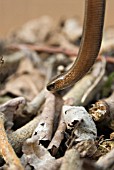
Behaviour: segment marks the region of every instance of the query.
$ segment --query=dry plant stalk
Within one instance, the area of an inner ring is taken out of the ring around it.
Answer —
[[[100,53],[104,53],[108,51],[112,51],[114,48],[114,37],[112,38],[111,39],[102,41],[102,43]]]
[[[78,48],[75,48],[75,50],[66,49],[61,47],[55,47],[43,46],[45,45],[41,46],[42,45],[38,46],[40,45],[34,45],[20,44],[22,45],[17,44],[13,44],[6,47],[6,49],[10,50],[15,50],[13,51],[19,50],[23,50],[21,49],[25,48],[35,51],[39,52],[54,53],[61,53],[71,56],[76,56],[78,52]]]
[[[92,116],[95,121],[100,122],[102,121],[102,123],[108,126],[112,129],[114,130],[114,117],[113,119],[114,115],[114,91],[111,96],[107,98],[103,99],[100,100],[95,103],[92,108],[90,108],[89,112]]]
[[[36,114],[38,110],[41,106],[43,103],[45,99],[45,94],[46,90],[44,88],[31,102],[27,103],[26,107],[24,108],[24,112],[28,113],[26,114],[35,115]]]
[[[60,169],[60,167],[62,163],[63,158],[60,158],[55,160],[55,166],[54,164],[52,170],[56,170]]]
[[[26,141],[27,138],[28,140],[29,136],[30,138],[32,134],[38,123],[40,119],[40,116],[36,116],[35,118],[22,127],[18,129],[12,133],[8,135],[8,138],[16,153],[20,153],[23,143]]]
[[[45,105],[44,103],[44,108],[42,113],[40,121],[37,126],[33,133],[33,138],[35,137],[39,142],[45,144],[43,145],[48,145],[51,140],[53,131],[53,125],[55,110],[55,96],[51,93],[47,91]]]
[[[13,120],[14,116],[22,115],[23,108],[25,107],[26,103],[26,101],[24,97],[17,97],[8,101],[3,104],[0,105],[0,112],[3,112],[7,121],[6,122],[5,126],[7,130],[11,129],[11,128],[13,125]]]
[[[29,139],[24,143],[23,148],[23,153],[24,153],[21,159],[23,164],[26,170],[26,166],[29,165],[33,167],[34,169],[35,170],[58,170],[60,167],[63,159],[62,158],[56,159],[52,156],[51,155],[47,149],[48,148],[46,148],[40,144],[39,146],[37,142],[38,141],[34,141],[32,144]]]
[[[67,56],[76,57],[78,53],[79,49],[78,47],[75,47],[73,50],[65,48],[60,47],[46,46],[36,45],[20,44],[14,44],[6,46],[6,49],[16,51],[26,49],[39,52],[44,52],[54,54],[61,53],[67,55]],[[101,49],[100,52],[101,53],[102,53],[108,50],[110,51],[111,48],[112,50],[113,42],[114,40],[112,41],[111,42],[106,44],[107,47]],[[114,63],[114,58],[110,56],[107,56],[106,58],[106,62],[110,63]],[[99,55],[97,58],[98,61],[100,59],[101,61],[102,56],[103,55]]]
[[[24,52],[20,51],[22,52],[16,52],[10,55],[4,55],[4,62],[0,67],[0,81],[3,81],[6,77],[10,75],[16,70],[18,65],[19,65],[19,63],[25,56]]]
[[[8,45],[6,48],[6,49],[15,51],[22,50],[25,48],[26,49],[35,51],[39,52],[43,52],[55,54],[55,53],[58,54],[56,53],[61,53],[72,57],[77,56],[79,49],[78,47],[74,47],[76,48],[73,50],[65,48],[59,47],[55,47],[51,46],[53,47],[47,46],[36,45],[20,44],[11,44],[13,45]],[[114,61],[113,57],[109,56],[107,56],[106,59],[107,62],[114,63]],[[100,51],[100,53],[103,53],[103,51],[106,51],[110,49],[111,47],[112,49],[112,45],[110,48],[110,42],[107,47],[107,50],[106,48],[102,48]],[[100,61],[102,57],[100,54],[97,59],[99,60],[100,58]],[[112,44],[114,40],[112,41],[111,42],[111,46]]]
[[[23,148],[23,150],[22,148],[24,154],[23,156],[26,161],[27,159],[27,162],[25,166],[28,164],[34,168],[34,170],[46,170],[50,169],[51,170],[53,166],[53,163],[55,166],[55,162],[56,162],[54,157],[51,156],[51,155],[43,145],[42,147],[42,144],[39,145],[37,140],[36,140],[31,143],[31,140],[29,139],[24,143]]]
[[[113,148],[110,152],[105,155],[106,156],[100,157],[100,158],[96,163],[96,165],[100,167],[104,170],[113,170],[114,168],[114,150]]]
[[[8,170],[24,170],[23,166],[22,166],[20,161],[18,157],[16,155],[13,149],[9,143],[8,140],[4,127],[4,116],[1,112],[0,114],[0,145],[1,149],[0,147],[0,152],[4,159],[7,165]]]
[[[93,162],[92,162],[89,160],[85,160],[87,159],[83,160],[82,165],[82,170],[104,170],[102,168],[98,166]]]
[[[85,159],[81,159],[79,154],[76,149],[69,149],[71,150],[67,150],[64,157],[62,157],[62,164],[60,170],[69,170],[73,169],[82,170],[113,170],[114,168],[114,149],[113,149],[108,153],[104,156],[99,159],[98,161],[94,162],[90,162],[90,160]]]
[[[54,124],[54,132],[57,130],[59,122],[61,116],[61,112],[64,102],[61,96],[60,96],[56,94],[55,93],[56,97],[55,100],[56,98],[55,103],[56,103],[55,107],[55,111]]]
[[[80,160],[80,156],[78,152],[74,149],[69,149],[71,150],[66,151],[65,156],[63,158],[62,164],[60,170],[76,170],[77,169],[78,170],[82,170],[81,166],[82,168],[82,160]]]
[[[114,58],[110,56],[106,56],[105,58],[107,63],[111,63],[114,64]],[[99,55],[97,58],[97,60],[101,60],[103,56]]]
[[[66,129],[66,124],[64,120],[63,114],[61,112],[61,115],[58,127],[53,138],[52,139],[48,147],[48,149],[54,157],[54,154],[55,156],[57,152],[61,143],[64,138],[64,133]]]
[[[94,96],[100,89],[101,88],[104,81],[105,68],[106,64],[105,60],[103,57],[102,62],[101,61],[97,62],[94,64],[93,69],[90,74],[89,74],[85,76],[78,82],[74,86],[63,98],[65,100],[69,99],[67,98],[72,98],[73,100],[72,105],[86,105],[90,100],[91,102],[92,97],[94,97]]]
[[[62,164],[60,170],[103,170],[103,169],[93,162],[87,159],[84,159],[80,158],[80,156],[77,150],[73,148],[74,149],[67,150],[64,157],[62,157]]]

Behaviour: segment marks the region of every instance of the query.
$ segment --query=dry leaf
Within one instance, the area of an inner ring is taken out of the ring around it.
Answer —
[[[11,38],[15,39],[20,42],[33,43],[39,42],[40,43],[44,41],[45,41],[46,38],[49,32],[51,32],[53,27],[53,23],[52,18],[51,18],[47,16],[43,16],[43,17],[36,19],[30,21],[24,24],[20,29],[21,30],[19,30],[14,33],[12,33]]]
[[[77,18],[69,18],[71,19],[67,19],[65,22],[62,30],[65,35],[70,41],[75,42],[80,36],[81,38],[82,32],[82,28],[79,24],[79,22],[75,19]]]
[[[67,127],[70,131],[71,130],[75,128],[74,134],[75,136],[75,141],[81,141],[85,140],[94,139],[92,140],[96,139],[97,135],[97,130],[95,124],[92,119],[92,118],[85,109],[86,108],[79,106],[81,107],[71,106],[63,106],[63,110],[65,121],[67,125]]]
[[[5,87],[5,89],[0,91],[0,94],[3,95],[7,93],[10,93],[16,96],[23,96],[27,99],[30,100],[34,98],[41,90],[44,86],[44,77],[38,70],[34,68],[30,60],[26,58],[21,61],[20,65],[16,73],[12,76],[10,78]]]
[[[22,111],[26,103],[26,100],[22,97],[19,97],[12,99],[3,104],[0,105],[0,112],[4,113],[6,120],[6,127],[8,130],[12,128],[11,127],[13,126],[13,120],[15,115],[21,115],[22,113]]]
[[[29,164],[36,170],[40,169],[41,170],[49,170],[49,169],[51,170],[51,168],[53,165],[55,161],[55,158],[51,156],[49,152],[48,152],[46,148],[45,149],[42,145],[38,145],[37,142],[38,141],[34,141],[33,143],[26,142],[24,146],[23,145],[23,149],[24,155],[23,156],[24,158],[22,159],[26,159],[28,164]],[[28,139],[27,141],[29,141]]]

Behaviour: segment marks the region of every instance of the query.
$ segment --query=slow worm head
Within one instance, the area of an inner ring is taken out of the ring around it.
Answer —
[[[98,55],[101,44],[104,21],[105,6],[106,0],[85,0],[85,10],[84,21],[82,38],[80,47],[78,55],[72,67],[66,72],[56,77],[50,82],[48,83],[47,88],[50,91],[54,91],[52,92],[58,91],[72,85],[78,81],[87,73],[94,63],[96,58]]]

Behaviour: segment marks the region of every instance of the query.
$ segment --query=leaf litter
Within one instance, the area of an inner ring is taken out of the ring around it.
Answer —
[[[1,136],[0,141],[2,145],[0,155],[0,168],[5,169],[23,169],[58,170],[75,169],[84,170],[91,169],[100,170],[114,168],[113,150],[114,144],[113,130],[114,124],[113,114],[114,110],[113,103],[114,99],[113,90],[114,83],[113,79],[114,65],[114,35],[113,37],[114,27],[111,27],[104,31],[103,43],[98,57],[94,65],[87,75],[72,87],[69,88],[62,91],[57,94],[52,94],[46,90],[46,84],[53,76],[67,70],[72,64],[79,50],[79,47],[82,34],[82,26],[76,17],[68,18],[62,18],[57,24],[49,15],[27,22],[17,30],[12,31],[9,35],[6,40],[1,41],[0,46],[1,61],[0,66],[0,116]],[[102,155],[105,160],[104,165],[102,159]]]

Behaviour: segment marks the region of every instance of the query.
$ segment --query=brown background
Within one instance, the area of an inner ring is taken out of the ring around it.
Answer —
[[[18,27],[27,21],[31,19],[36,18],[43,15],[49,15],[56,19],[57,20],[63,16],[73,16],[75,15],[80,17],[81,22],[83,21],[84,5],[85,0],[0,0],[0,37],[5,37],[11,29],[18,28]],[[114,25],[114,0],[106,0],[107,2],[106,11],[105,24],[105,28],[110,25]]]

